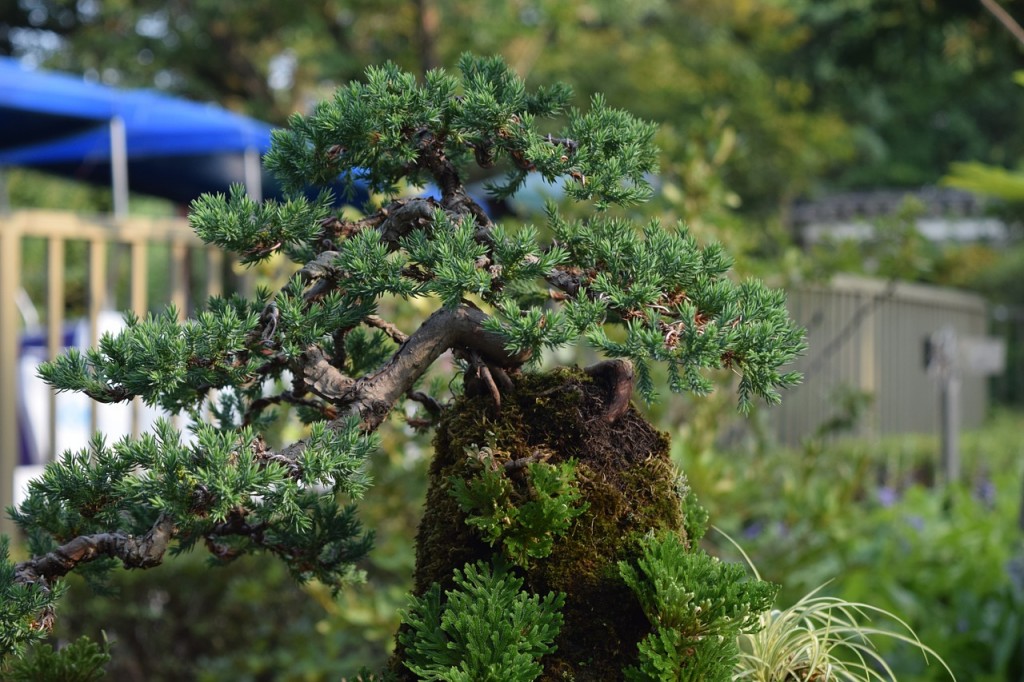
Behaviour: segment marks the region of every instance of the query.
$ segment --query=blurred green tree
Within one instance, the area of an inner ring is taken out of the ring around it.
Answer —
[[[585,98],[601,91],[611,106],[631,108],[641,117],[674,127],[682,140],[704,132],[706,111],[722,112],[736,132],[733,151],[721,167],[726,181],[749,210],[773,212],[787,199],[810,188],[817,177],[848,156],[852,149],[841,114],[832,107],[810,107],[812,90],[795,68],[796,50],[807,40],[797,2],[717,2],[646,0],[625,3],[614,0],[501,0],[485,3],[463,0],[312,0],[284,4],[267,1],[221,2],[206,0],[72,2],[68,0],[41,0],[32,3],[11,1],[0,6],[0,53],[28,54],[54,67],[91,73],[96,78],[126,86],[161,87],[198,99],[214,100],[278,124],[360,75],[365,65],[389,60],[418,75],[440,64],[452,63],[464,51],[502,55],[520,76],[542,85],[564,80]]]
[[[1019,124],[1019,112],[1024,104],[1024,92],[1009,86],[1009,79],[1020,63],[1020,45],[981,4],[908,0],[801,0],[788,3],[799,14],[797,25],[805,38],[787,58],[793,75],[811,87],[807,105],[814,111],[838,111],[852,127],[857,153],[851,162],[834,169],[829,181],[842,187],[915,186],[937,182],[952,162],[974,160],[998,164],[1015,163],[1024,153],[1024,131]]]

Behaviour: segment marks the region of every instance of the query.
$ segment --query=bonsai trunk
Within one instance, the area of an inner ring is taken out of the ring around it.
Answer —
[[[636,597],[620,578],[616,562],[636,556],[639,539],[652,530],[684,533],[681,481],[669,458],[667,435],[658,431],[630,405],[624,412],[617,404],[622,391],[613,373],[558,370],[551,373],[515,376],[514,388],[502,394],[500,410],[489,395],[465,396],[456,401],[438,426],[424,515],[418,532],[414,590],[419,596],[437,581],[443,590],[452,588],[453,571],[477,560],[489,561],[502,550],[500,542],[492,547],[482,539],[478,530],[466,524],[467,517],[450,491],[453,478],[468,479],[479,472],[479,462],[466,454],[485,445],[493,450],[495,462],[513,472],[517,462],[541,459],[552,464],[575,460],[576,480],[587,507],[563,535],[555,537],[552,552],[513,570],[525,580],[524,589],[532,593],[563,592],[566,598],[556,650],[543,658],[544,672],[540,680],[620,680],[622,669],[636,662],[637,643],[652,631]],[[401,665],[404,653],[400,645],[391,662],[391,670],[410,680],[416,679]]]

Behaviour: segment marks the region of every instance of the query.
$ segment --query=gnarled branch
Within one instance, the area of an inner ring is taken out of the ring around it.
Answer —
[[[327,424],[329,429],[343,429],[352,416],[358,416],[365,430],[372,431],[379,427],[398,400],[412,389],[416,382],[441,355],[451,349],[475,352],[484,362],[493,367],[505,369],[518,368],[529,359],[529,353],[512,353],[506,349],[503,336],[484,330],[484,322],[489,318],[482,310],[466,305],[461,305],[455,308],[442,308],[431,315],[405,342],[379,370],[350,384],[339,379],[330,391],[341,409],[338,417]],[[325,358],[318,358],[310,371],[318,374],[321,382],[318,390],[326,395],[330,376],[329,365]],[[297,462],[305,447],[305,441],[299,441],[284,449],[275,457],[279,460]]]
[[[454,308],[442,308],[430,316],[408,339],[385,365],[375,373],[359,381],[355,390],[358,395],[356,403],[360,416],[368,427],[376,428],[396,401],[407,392],[434,361],[449,349],[464,349],[476,352],[486,364],[504,368],[518,368],[530,358],[528,353],[512,354],[505,347],[505,340],[500,335],[484,330],[483,326],[488,317],[482,310],[465,305]]]
[[[364,320],[367,325],[374,327],[383,331],[394,341],[399,344],[403,344],[408,340],[409,336],[402,331],[395,325],[376,315],[369,315]]]
[[[305,387],[319,397],[332,403],[346,401],[356,381],[343,373],[331,363],[329,358],[323,350],[314,345],[309,347],[301,357],[301,376]]]
[[[46,554],[17,564],[15,568],[15,582],[23,584],[39,584],[48,589],[54,580],[62,577],[75,569],[78,565],[106,557],[118,558],[126,568],[149,568],[160,564],[175,530],[174,522],[170,517],[162,514],[146,534],[138,537],[123,532],[101,533],[77,537]]]

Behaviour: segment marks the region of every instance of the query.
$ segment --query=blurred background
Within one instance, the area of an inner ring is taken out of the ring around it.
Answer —
[[[1024,680],[1024,108],[1024,1],[1020,0],[333,0],[0,0],[0,55],[11,57],[22,75],[56,71],[83,83],[214,104],[258,126],[249,148],[265,151],[269,131],[386,59],[416,73],[452,65],[462,51],[501,55],[531,85],[570,82],[580,108],[598,91],[612,104],[658,123],[662,161],[653,202],[629,211],[633,217],[683,223],[702,241],[720,240],[737,259],[736,271],[787,289],[793,316],[809,330],[804,384],[785,395],[783,405],[738,418],[729,374],[718,377],[722,389],[708,399],[668,396],[643,410],[673,438],[673,455],[717,527],[737,541],[764,577],[781,584],[780,608],[823,584],[826,593],[888,609],[899,616],[966,681]],[[335,680],[385,660],[411,575],[414,537],[430,454],[430,439],[395,418],[370,466],[377,484],[362,503],[365,524],[377,530],[377,546],[365,566],[367,581],[335,597],[319,585],[296,586],[276,563],[247,560],[211,572],[199,556],[182,556],[151,573],[122,574],[99,591],[76,577],[56,638],[106,634],[112,642],[111,680]],[[34,362],[117,325],[116,310],[156,311],[173,301],[184,316],[219,291],[284,281],[291,266],[274,260],[247,275],[191,238],[182,219],[188,196],[163,196],[129,166],[126,201],[111,190],[111,162],[98,173],[96,156],[52,164],[17,139],[0,149],[0,234],[5,234],[9,316],[0,327],[10,335],[0,412],[7,411],[7,460],[32,468],[61,450],[61,419],[118,433],[144,429],[147,417],[136,406],[117,416],[58,400],[32,384]],[[518,197],[488,209],[506,224],[540,222],[544,198],[560,199],[559,188],[532,182]],[[884,644],[899,680],[949,679],[911,650]],[[239,160],[231,177],[263,195],[274,191]],[[708,549],[730,560],[742,560],[724,534],[711,532]],[[299,428],[282,413],[277,438],[294,439]],[[184,173],[180,164],[162,170],[168,184]],[[416,307],[396,305],[396,314],[414,318]],[[0,110],[0,128],[17,125]],[[550,362],[585,361],[568,353]]]

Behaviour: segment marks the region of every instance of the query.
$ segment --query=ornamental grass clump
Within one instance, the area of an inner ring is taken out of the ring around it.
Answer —
[[[787,609],[767,611],[759,615],[759,628],[756,632],[742,634],[739,639],[740,654],[734,679],[758,682],[833,680],[840,682],[886,682],[897,678],[875,644],[875,639],[887,639],[902,643],[920,651],[927,660],[932,659],[949,673],[951,679],[955,679],[948,665],[930,648],[921,642],[909,627],[895,615],[883,609],[820,594],[820,588],[811,592]],[[875,627],[869,624],[874,618],[896,625],[900,630]]]

